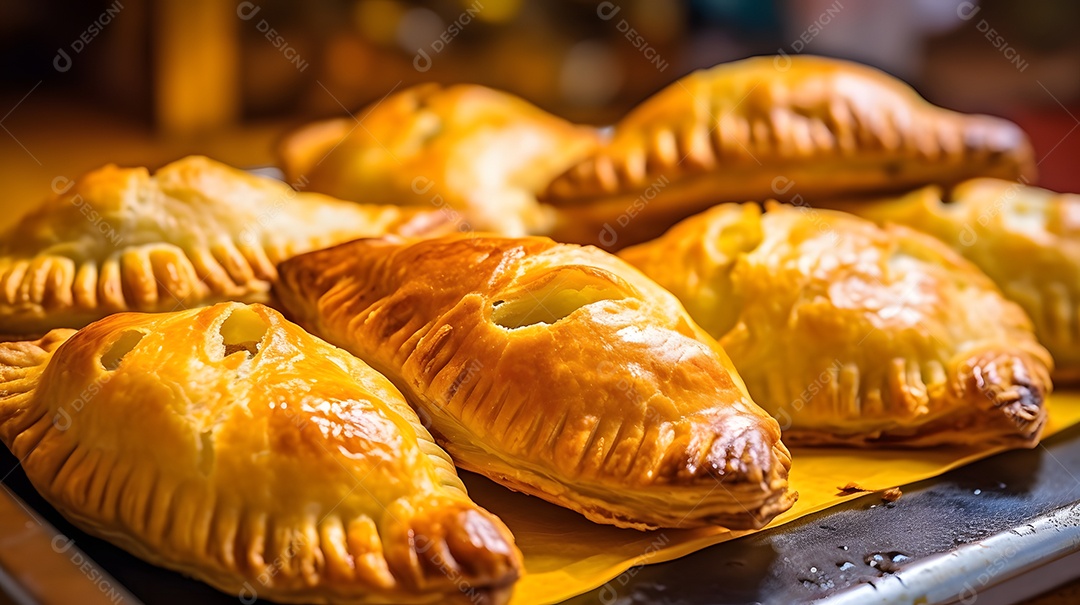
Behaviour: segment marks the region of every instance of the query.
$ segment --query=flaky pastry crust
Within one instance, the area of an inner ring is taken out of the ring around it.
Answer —
[[[840,208],[881,223],[903,224],[939,238],[976,265],[992,279],[1009,299],[1019,304],[1032,319],[1038,339],[1051,353],[1055,361],[1054,381],[1080,381],[1080,195],[1057,193],[1018,182],[995,179],[975,179],[960,184],[947,193],[948,203],[944,202],[940,187],[928,187],[892,200],[858,201],[836,204]]]
[[[501,603],[521,570],[521,558],[505,525],[468,498],[452,464],[390,382],[354,357],[316,338],[265,306],[224,303],[208,308],[161,314],[118,313],[78,331],[56,329],[40,340],[0,344],[0,434],[38,491],[69,520],[153,563],[186,573],[247,601],[259,597],[287,603]]]
[[[0,236],[0,333],[39,335],[54,327],[78,328],[116,311],[168,311],[227,300],[266,302],[277,263],[293,255],[359,237],[432,230],[446,221],[435,211],[420,213],[389,206],[363,206],[309,193],[298,193],[280,181],[248,174],[203,157],[193,156],[168,164],[152,175],[145,169],[109,165],[83,175],[62,193],[56,194]]]
[[[758,528],[791,505],[795,496],[786,490],[790,457],[775,421],[753,403],[722,349],[693,323],[676,299],[617,258],[596,249],[557,244],[543,237],[514,239],[482,236],[452,236],[424,242],[388,238],[361,240],[297,257],[282,264],[278,293],[288,310],[306,327],[360,356],[392,379],[431,422],[432,431],[460,467],[483,474],[504,485],[580,512],[593,521],[638,529],[718,525],[734,529]]]
[[[1035,172],[1032,151],[1026,135],[1013,123],[989,116],[961,114],[931,105],[904,83],[875,69],[849,62],[810,56],[751,58],[687,75],[641,104],[616,125],[613,137],[597,152],[553,180],[540,200],[559,206],[559,222],[552,236],[560,240],[599,244],[611,250],[654,237],[676,221],[721,202],[774,199],[814,203],[820,199],[856,193],[897,192],[932,183],[949,185],[976,176],[1015,178]]]
[[[680,223],[658,240],[623,250],[621,256],[681,298],[690,313],[729,353],[755,400],[780,420],[785,440],[791,443],[922,446],[952,444],[1034,446],[1046,419],[1044,402],[1051,389],[1049,354],[1036,342],[1025,313],[1003,295],[982,272],[936,239],[901,226],[882,227],[845,213],[772,203],[764,215],[756,204],[724,204]]]
[[[286,137],[279,149],[283,168],[291,181],[306,181],[310,190],[360,202],[441,208],[457,220],[460,230],[487,230],[513,236],[545,233],[554,221],[550,208],[541,207],[534,197],[552,178],[594,150],[600,141],[596,129],[570,123],[512,95],[476,85],[443,86],[426,83],[395,93],[348,117],[311,124]]]

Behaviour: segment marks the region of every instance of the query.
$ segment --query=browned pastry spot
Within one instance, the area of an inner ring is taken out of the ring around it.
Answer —
[[[992,279],[1009,299],[1020,305],[1031,319],[1038,339],[1051,353],[1055,362],[1053,377],[1058,382],[1080,381],[1080,195],[1061,194],[1014,181],[994,179],[975,179],[961,184],[943,194],[939,187],[927,187],[893,199],[868,199],[829,201],[829,206],[857,214],[881,224],[892,223],[900,224],[934,235],[976,265]]]
[[[807,56],[784,58],[762,57],[721,65],[686,76],[642,103],[615,126],[614,133],[601,149],[552,181],[540,199],[559,208],[553,238],[616,249],[655,237],[679,220],[721,202],[774,199],[807,205],[841,195],[903,191],[930,183],[949,185],[977,176],[1011,179],[1034,176],[1033,152],[1025,134],[1013,123],[989,116],[960,114],[929,104],[906,84],[875,69],[843,61]]]
[[[752,402],[722,349],[692,321],[674,297],[618,259],[596,249],[557,244],[545,238],[512,239],[486,236],[456,236],[420,241],[381,239],[360,240],[298,257],[280,265],[279,298],[302,325],[353,352],[392,378],[432,423],[433,433],[461,467],[484,475],[504,485],[578,511],[594,521],[632,528],[722,526],[734,529],[758,528],[791,505],[795,495],[786,490],[790,455],[779,439],[779,426]]]
[[[358,359],[314,337],[265,306],[224,303],[209,308],[162,314],[123,313],[95,322],[78,332],[56,329],[37,342],[0,343],[0,438],[21,461],[29,479],[47,500],[76,525],[147,560],[194,577],[230,594],[288,603],[505,603],[523,565],[508,528],[469,499],[451,463],[392,384]]]
[[[901,226],[879,227],[858,217],[835,211],[802,208],[773,203],[764,214],[757,204],[724,204],[680,223],[658,240],[623,250],[620,255],[683,300],[689,312],[729,353],[755,401],[780,420],[788,444],[922,447],[944,444],[1034,446],[1046,420],[1045,401],[1051,390],[1049,353],[1036,342],[1030,321],[1019,307],[1006,299],[984,274],[937,239]]]

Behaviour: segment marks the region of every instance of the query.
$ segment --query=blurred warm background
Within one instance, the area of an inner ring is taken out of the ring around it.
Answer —
[[[272,164],[274,143],[285,131],[312,119],[355,111],[393,91],[426,81],[479,83],[513,92],[548,110],[585,123],[608,124],[645,97],[692,70],[753,55],[809,53],[856,59],[905,78],[934,103],[957,109],[1002,115],[1020,123],[1032,136],[1044,187],[1080,193],[1080,171],[1074,168],[1080,149],[1080,2],[1073,0],[586,0],[306,0],[2,0],[0,12],[0,228],[49,194],[53,179],[72,177],[108,162],[155,167],[190,153],[201,153],[244,168]],[[1045,605],[1077,601],[1080,585],[1076,584],[1038,602]]]
[[[1080,145],[1076,116],[1080,116],[1080,5],[1074,0],[906,0],[621,0],[614,2],[563,0],[251,0],[84,0],[0,2],[0,178],[6,186],[1,225],[47,194],[54,177],[70,177],[107,162],[155,166],[189,153],[202,153],[236,165],[250,167],[272,163],[272,145],[283,132],[310,119],[355,111],[391,92],[424,81],[480,83],[514,92],[551,111],[582,122],[606,124],[652,92],[695,69],[756,54],[809,53],[859,59],[907,79],[933,102],[957,109],[1005,115],[1021,123],[1034,138],[1044,186],[1080,192],[1080,177],[1071,165]]]

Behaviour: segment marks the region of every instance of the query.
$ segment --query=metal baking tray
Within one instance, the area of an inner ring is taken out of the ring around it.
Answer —
[[[1007,452],[904,488],[904,496],[890,504],[871,494],[776,528],[703,550],[672,562],[632,568],[595,591],[567,601],[571,605],[601,603],[605,605],[672,604],[822,603],[840,605],[871,603],[1014,603],[1080,577],[1080,427],[1073,427],[1032,450]],[[0,591],[13,603],[158,604],[204,603],[217,604],[254,603],[247,595],[227,595],[181,575],[148,564],[103,541],[84,534],[69,524],[33,490],[14,457],[5,449],[0,454],[0,468],[5,474],[0,495]]]
[[[770,604],[819,602],[824,604],[915,603],[1015,603],[1080,577],[1080,426],[1051,437],[1035,449],[1003,453],[955,470],[940,477],[903,487],[904,495],[894,503],[885,503],[879,496],[869,495],[773,529],[709,548],[676,561],[632,569],[596,591],[568,601],[574,605],[597,603],[626,605],[639,603]]]

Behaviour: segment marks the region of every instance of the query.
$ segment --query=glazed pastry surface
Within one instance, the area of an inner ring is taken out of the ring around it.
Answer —
[[[596,129],[572,124],[510,94],[475,85],[442,86],[429,83],[397,92],[357,112],[356,116],[314,123],[288,136],[279,150],[289,180],[305,180],[310,190],[360,202],[440,208],[457,222],[459,230],[486,230],[514,236],[547,232],[553,221],[551,209],[541,207],[534,197],[552,178],[594,150],[600,141]]]
[[[929,187],[893,200],[843,203],[840,208],[881,223],[902,224],[933,235],[948,244],[987,274],[1009,298],[1019,304],[1033,321],[1036,334],[1055,359],[1054,380],[1080,381],[1080,195],[1062,194],[1012,181],[993,179],[975,179],[960,184],[948,193],[949,203],[944,203],[940,188]]]
[[[243,599],[263,598],[287,603],[503,603],[521,570],[521,558],[505,525],[468,498],[452,464],[390,382],[353,356],[308,334],[266,306],[224,303],[206,308],[163,314],[121,313],[94,323],[79,331],[56,329],[40,340],[0,343],[0,436],[21,463],[35,488],[68,519],[90,533],[103,537],[150,562],[185,573]],[[473,594],[459,590],[466,581]]]
[[[761,201],[771,199],[811,203],[836,196],[872,192],[897,192],[932,183],[948,185],[979,176],[1012,179],[1035,172],[1032,151],[1027,137],[1015,124],[995,117],[961,114],[931,105],[903,82],[872,68],[844,61],[808,56],[762,57],[720,65],[682,78],[638,106],[615,126],[614,135],[602,148],[555,179],[540,198],[559,207],[559,223],[552,236],[560,240],[597,244],[612,250],[655,237],[675,222],[720,202]]]
[[[435,211],[419,212],[392,207],[362,206],[316,194],[298,193],[280,181],[252,175],[203,157],[193,156],[168,164],[152,175],[145,169],[109,165],[83,175],[61,193],[56,194],[0,236],[0,333],[39,335],[54,327],[78,327],[117,311],[168,311],[226,300],[266,302],[276,263],[295,254],[356,238],[401,231],[416,233],[434,229],[446,221]]]
[[[915,446],[1004,443],[1027,447],[1036,444],[1047,416],[1043,404],[1051,389],[1049,353],[1036,342],[1029,319],[984,274],[938,240],[902,226],[879,228],[870,222],[842,212],[772,204],[764,214],[756,204],[724,204],[680,223],[658,240],[623,250],[621,256],[679,297],[690,313],[729,353],[755,401],[779,419],[788,443]]]
[[[483,474],[501,484],[580,512],[593,521],[634,528],[720,526],[736,529],[760,527],[792,504],[795,496],[786,490],[790,458],[775,421],[753,403],[723,350],[692,321],[675,298],[619,259],[596,249],[557,244],[545,238],[507,238],[462,235],[422,241],[387,238],[356,241],[293,258],[280,266],[279,297],[301,324],[363,358],[392,379],[431,423],[432,431],[460,467]]]

